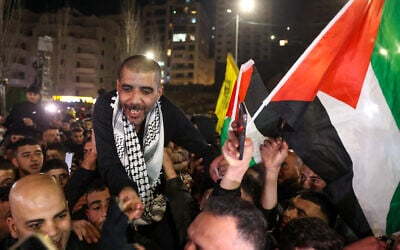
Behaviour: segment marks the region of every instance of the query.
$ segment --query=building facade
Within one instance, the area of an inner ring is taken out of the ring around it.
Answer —
[[[147,50],[155,51],[155,59],[159,61],[163,69],[163,80],[165,84],[181,85],[194,84],[210,85],[214,83],[214,61],[209,55],[209,43],[211,27],[209,18],[202,4],[196,1],[187,1],[172,0],[162,4],[150,4],[145,6],[143,10],[143,21],[145,45]]]
[[[272,1],[255,1],[255,8],[251,12],[247,13],[239,9],[239,0],[217,0],[216,9],[215,42],[215,58],[218,63],[225,63],[226,59],[227,53],[231,53],[235,56],[236,33],[237,13],[239,18],[238,37],[238,60],[239,64],[253,58],[256,61],[263,61],[271,59],[271,39],[272,31],[271,27],[272,13]]]
[[[25,87],[37,80],[47,95],[60,95],[97,96],[97,89],[102,88],[109,90],[114,88],[120,62],[116,50],[119,27],[112,17],[85,16],[72,9],[62,9],[55,13],[36,14],[23,9],[23,17],[19,22],[19,31],[14,36],[16,41],[11,49],[13,56],[7,65],[4,77],[9,78],[9,86],[20,87]]]

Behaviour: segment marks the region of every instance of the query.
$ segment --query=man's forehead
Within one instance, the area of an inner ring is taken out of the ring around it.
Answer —
[[[21,203],[10,205],[12,217],[16,217],[25,223],[31,221],[44,220],[42,221],[48,220],[52,220],[56,216],[61,213],[68,210],[67,202],[55,204],[54,200],[46,203],[43,202],[39,203],[36,202],[33,206],[33,203],[27,204],[21,204]]]
[[[47,185],[39,187],[39,190],[32,191],[28,184],[28,186],[20,186],[18,190],[10,193],[10,204],[12,204],[13,211],[22,212],[25,214],[25,217],[34,217],[30,215],[43,214],[39,211],[44,211],[45,214],[50,213],[49,209],[52,211],[57,211],[57,213],[65,209],[67,205],[65,198],[63,194],[56,186],[52,185]]]
[[[124,68],[122,72],[121,79],[120,78],[121,84],[127,84],[131,85],[134,83],[128,80],[132,78],[133,78],[137,81],[140,79],[141,80],[146,80],[151,79],[151,81],[150,81],[134,82],[136,83],[149,84],[149,83],[157,85],[156,81],[156,73],[151,71],[139,71],[131,70],[127,68]]]
[[[28,152],[35,151],[39,150],[42,151],[40,145],[36,144],[37,145],[25,145],[21,146],[18,148],[18,152],[23,153]]]
[[[105,190],[100,191],[96,191],[90,192],[87,196],[87,198],[88,202],[92,202],[96,200],[105,199],[111,197],[109,191],[107,187]]]
[[[12,174],[13,176],[14,172],[12,169],[0,169],[0,176],[5,175],[11,175]]]
[[[63,168],[54,168],[56,169],[51,169],[47,171],[47,173],[52,175],[59,174],[67,174],[67,170]]]
[[[319,212],[321,209],[320,205],[315,203],[312,201],[304,199],[299,196],[298,196],[293,199],[293,204],[294,202],[295,206],[304,210],[307,212],[308,211]]]
[[[47,155],[54,154],[60,154],[61,152],[59,150],[55,149],[47,149],[46,152]]]

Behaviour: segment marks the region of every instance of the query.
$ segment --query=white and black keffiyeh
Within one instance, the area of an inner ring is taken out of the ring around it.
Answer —
[[[114,103],[110,104],[113,108],[113,129],[114,137],[119,158],[127,173],[130,179],[136,183],[138,188],[138,193],[142,200],[145,206],[145,210],[141,220],[135,222],[138,224],[148,224],[152,222],[161,220],[166,208],[165,199],[162,195],[155,195],[154,191],[156,187],[160,182],[160,175],[162,167],[163,157],[164,133],[163,121],[160,103],[158,101],[149,113],[146,118],[143,142],[143,149],[140,144],[139,139],[135,130],[135,126],[128,121],[123,112],[122,108],[119,104],[118,92],[117,96],[113,97]]]

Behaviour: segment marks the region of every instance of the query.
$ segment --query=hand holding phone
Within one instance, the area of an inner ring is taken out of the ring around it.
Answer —
[[[239,105],[239,113],[237,121],[238,125],[237,130],[237,134],[239,142],[239,147],[238,149],[240,154],[239,159],[240,160],[244,159],[243,158],[244,146],[246,135],[247,118],[247,114],[245,106],[243,102],[242,101]]]

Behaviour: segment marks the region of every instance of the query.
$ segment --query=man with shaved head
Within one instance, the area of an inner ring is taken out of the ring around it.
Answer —
[[[54,244],[59,250],[63,250],[67,249],[67,244],[71,231],[71,220],[66,200],[62,189],[53,178],[45,174],[31,174],[21,179],[14,184],[10,191],[9,199],[11,214],[7,221],[12,237],[20,239],[25,238],[34,233],[41,233],[48,236]]]
[[[13,185],[10,191],[9,200],[11,216],[6,220],[12,237],[18,239],[23,239],[35,233],[39,233],[43,234],[51,240],[58,250],[108,249],[110,245],[117,247],[114,249],[134,249],[132,245],[127,244],[127,240],[124,233],[120,233],[125,231],[128,225],[128,221],[136,219],[140,217],[141,213],[134,213],[125,210],[129,207],[129,201],[120,201],[119,207],[114,198],[110,205],[113,209],[110,215],[115,220],[106,220],[104,226],[105,230],[104,238],[96,245],[87,243],[79,240],[75,233],[71,232],[71,219],[64,193],[61,186],[50,175],[44,174],[32,174],[22,178]]]

